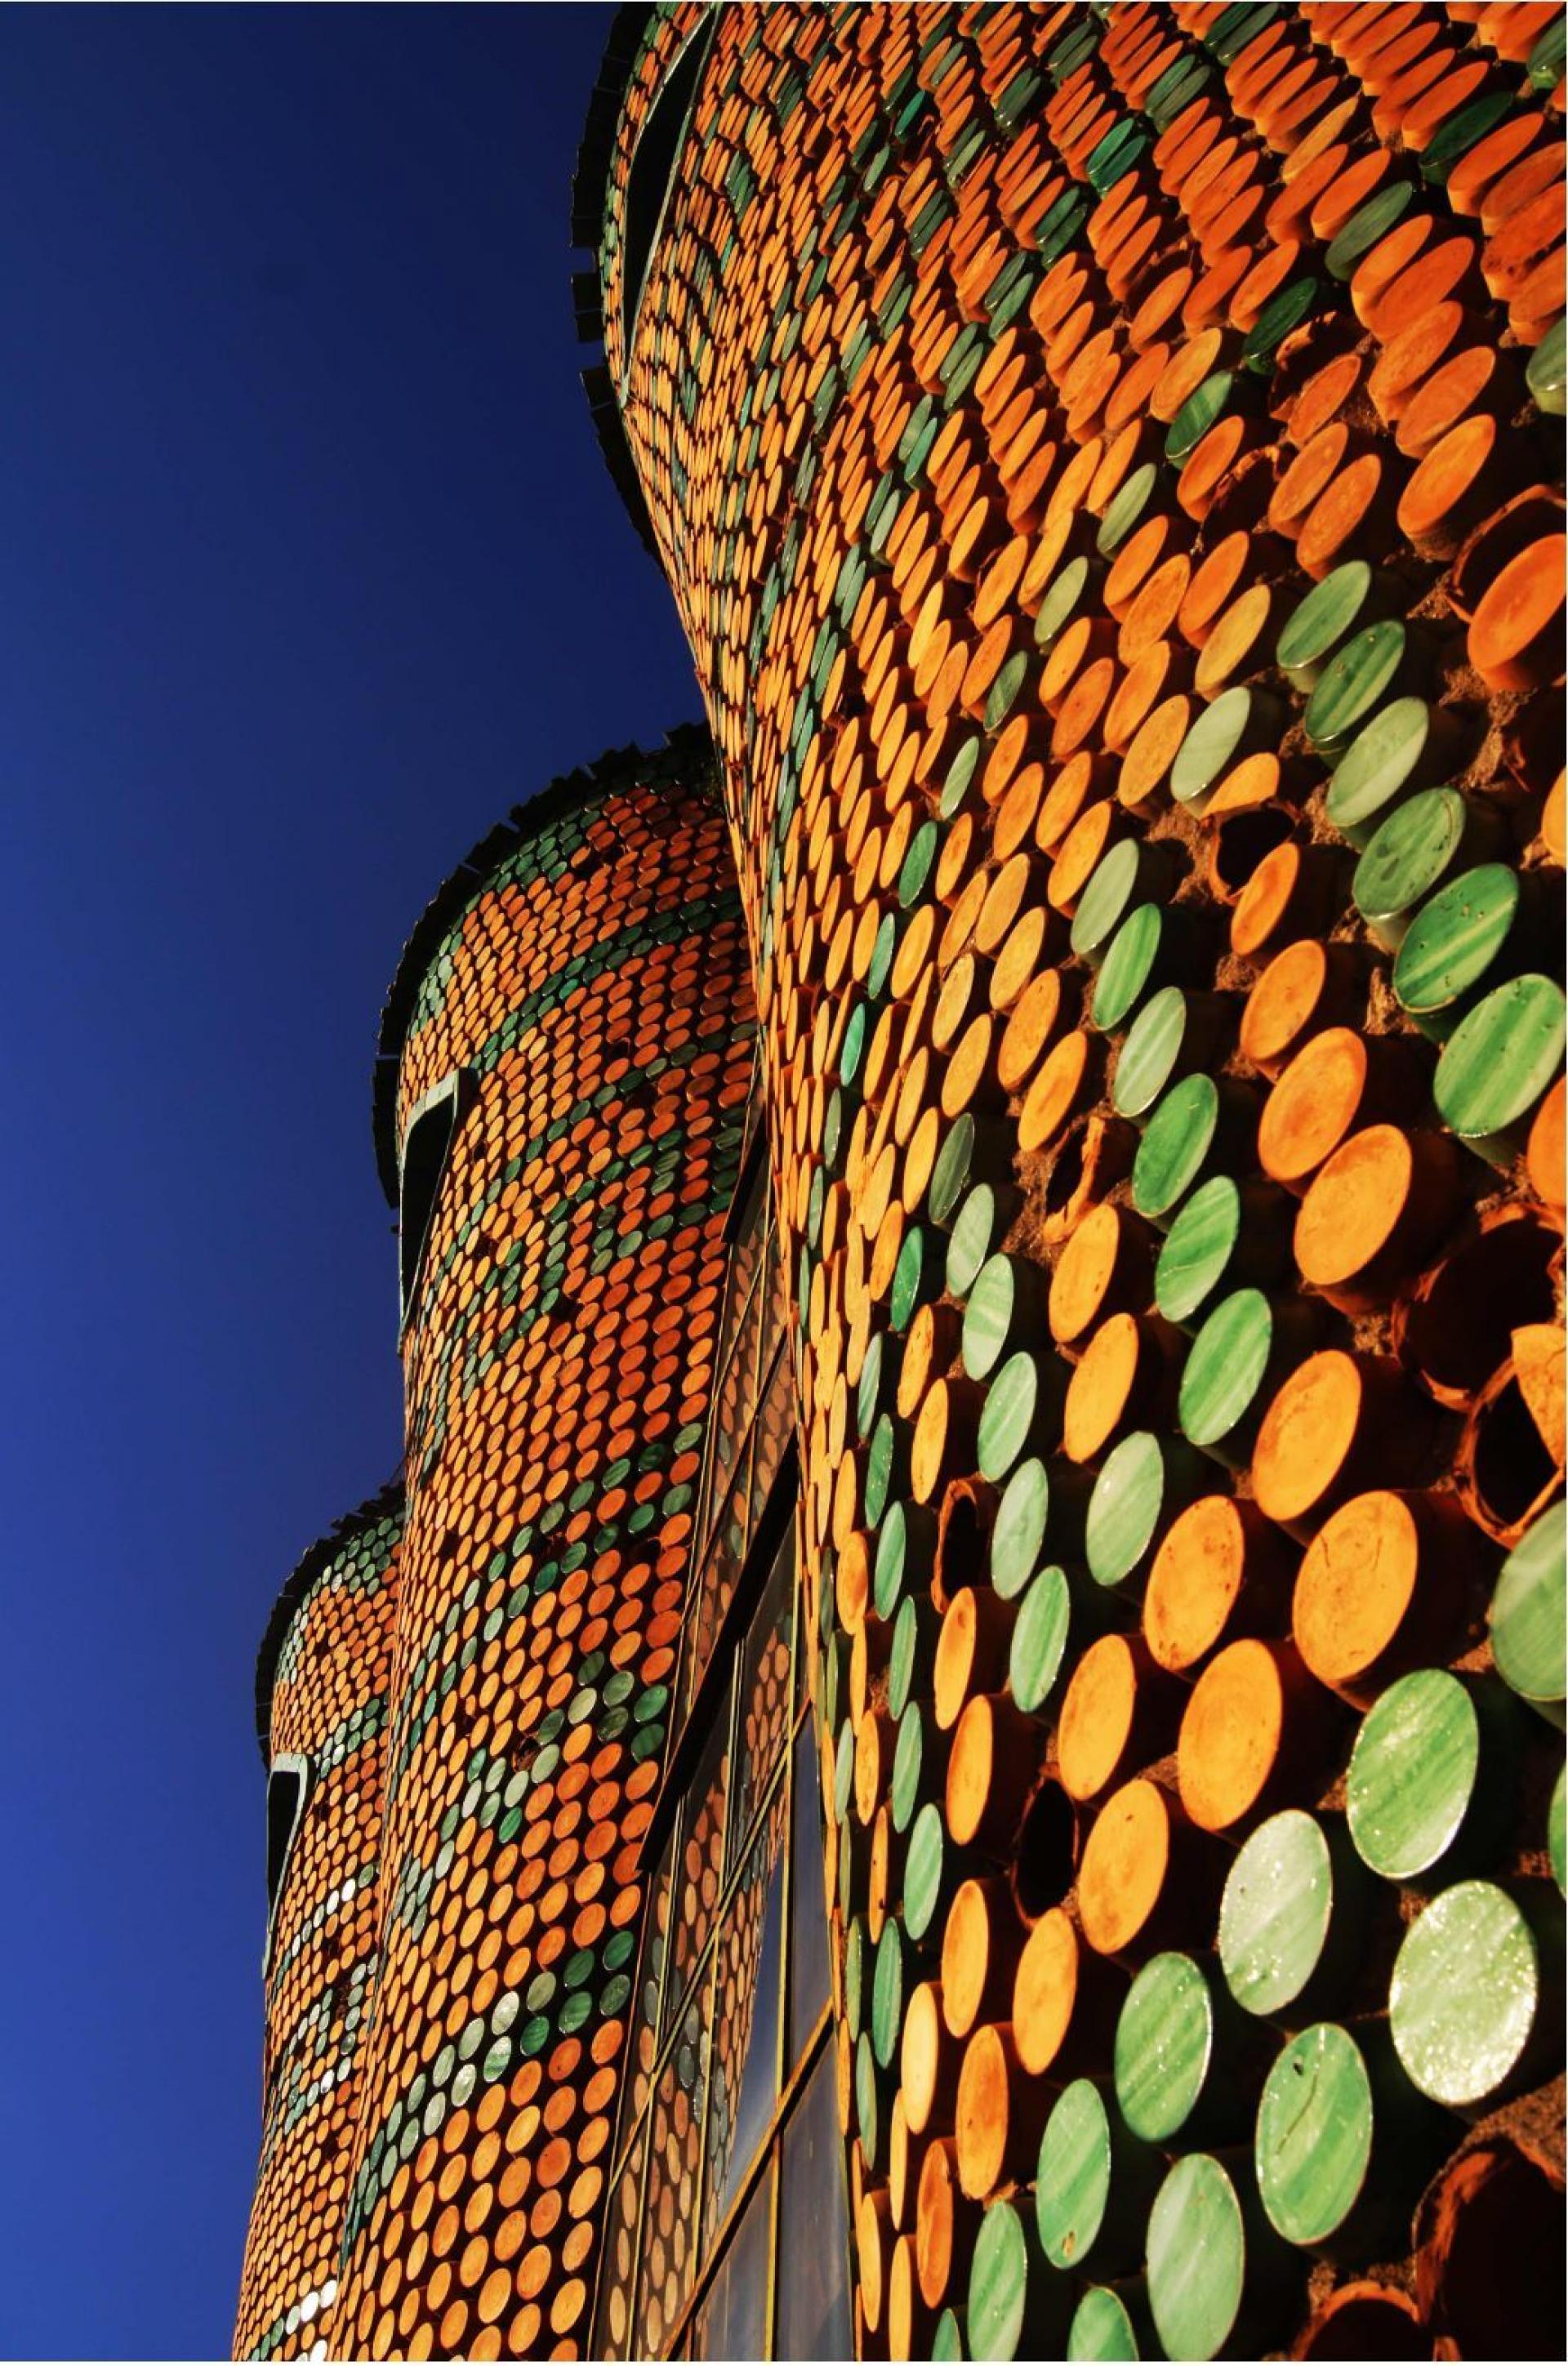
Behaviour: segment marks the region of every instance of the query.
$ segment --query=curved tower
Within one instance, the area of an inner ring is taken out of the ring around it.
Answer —
[[[679,602],[720,751],[755,981],[766,1126],[795,1344],[804,1614],[827,1825],[840,2124],[848,2140],[862,2354],[1021,2356],[1558,2352],[1562,2338],[1562,25],[1551,10],[1488,6],[732,7],[623,10],[589,121],[573,220],[596,265],[578,305],[604,348],[587,381],[603,443]],[[667,2187],[651,2176],[616,2222],[623,2260],[665,2255]],[[660,2270],[611,2332],[631,2355],[670,2349]]]
[[[378,1960],[384,1750],[402,1519],[402,1487],[395,1483],[345,1519],[305,1556],[282,1591],[259,1656],[256,1693],[258,1739],[268,1768],[268,1919],[264,1967],[266,2010],[262,2146],[235,2332],[235,2354],[266,2358],[325,2353],[334,2326],[343,2215],[352,2172],[365,2040]]]
[[[300,1778],[293,1847],[280,1871],[269,2008],[294,2050],[269,2057],[269,2116],[237,2345],[267,2355],[574,2355],[585,2348],[631,2014],[644,1889],[641,1855],[671,1724],[752,1051],[750,996],[739,909],[705,734],[686,730],[653,757],[626,750],[545,791],[476,849],[434,900],[407,948],[385,1012],[375,1089],[376,1153],[399,1222],[406,1474],[397,1508],[397,1583],[378,1594],[378,1651],[323,1623],[366,1608],[335,1584],[346,1546],[288,1616],[270,1720],[274,1791]],[[353,1811],[375,1825],[351,1872],[366,1953],[353,1968],[316,1933],[344,1854],[326,1707],[295,1715],[294,1665],[314,1671],[329,1651],[332,1712],[361,1738]],[[278,2136],[319,2057],[334,2091],[331,2170]],[[284,1982],[299,1923],[307,1934],[304,2005]],[[282,2220],[309,2209],[310,2253]],[[346,2013],[354,2043],[332,2054]]]

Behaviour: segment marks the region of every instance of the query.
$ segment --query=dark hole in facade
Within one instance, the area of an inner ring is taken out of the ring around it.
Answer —
[[[1014,1881],[1016,1899],[1022,1914],[1032,1921],[1064,1901],[1074,1880],[1077,1853],[1077,1820],[1071,1800],[1060,1783],[1049,1777],[1043,1782],[1029,1802],[1019,1831]]]
[[[437,1194],[459,1115],[458,1078],[452,1078],[412,1121],[404,1143],[400,1178],[399,1239],[400,1309],[406,1320],[423,1268]]]
[[[266,1876],[269,1918],[276,1906],[304,1800],[306,1773],[302,1766],[278,1765],[269,1773],[266,1799]]]
[[[668,73],[646,119],[628,172],[624,217],[622,288],[623,352],[628,356],[643,286],[663,214],[666,197],[681,149],[689,113],[711,40],[714,18],[711,11]]]

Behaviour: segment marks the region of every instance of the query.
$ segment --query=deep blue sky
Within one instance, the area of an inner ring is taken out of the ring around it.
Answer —
[[[444,875],[496,817],[558,771],[699,711],[671,601],[608,483],[581,392],[570,302],[569,182],[609,8],[139,7],[0,12],[0,793],[7,914],[0,942],[5,1371],[5,1873],[0,1902],[0,2348],[14,2357],[226,2355],[258,2131],[264,1779],[252,1729],[253,1658],[276,1590],[305,1546],[388,1475],[399,1453],[394,1250],[370,1153],[369,1085],[378,1009],[405,936]]]

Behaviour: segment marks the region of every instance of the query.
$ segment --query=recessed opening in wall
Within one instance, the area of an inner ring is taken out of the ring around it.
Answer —
[[[399,1226],[400,1256],[400,1297],[401,1318],[407,1319],[423,1268],[437,1194],[465,1101],[466,1071],[457,1071],[433,1088],[416,1106],[404,1140],[400,1166]]]
[[[279,1754],[269,1770],[266,1800],[266,1876],[270,1944],[270,1925],[287,1870],[288,1859],[305,1804],[310,1780],[309,1762],[300,1756]]]
[[[622,313],[623,354],[627,364],[645,277],[659,234],[672,178],[698,83],[710,44],[717,10],[709,10],[665,75],[639,135],[627,177],[623,222]]]

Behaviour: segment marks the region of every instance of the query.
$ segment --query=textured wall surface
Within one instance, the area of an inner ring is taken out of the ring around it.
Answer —
[[[308,1758],[316,1774],[278,1900],[268,1952],[262,2148],[236,2327],[236,2354],[284,2358],[306,2354],[333,2331],[342,2229],[356,2131],[362,2053],[378,1961],[383,1760],[402,1507],[400,1488],[372,1502],[308,1556],[285,1594],[263,1659],[267,1756]]]
[[[1401,2354],[1561,2354],[1562,1712],[1562,26],[1528,6],[674,7],[621,17],[585,149],[577,219],[597,241],[606,366],[590,386],[613,467],[635,477],[691,641],[723,759],[755,975],[776,1196],[796,1301],[806,1593],[829,1833],[841,2120],[850,2146],[866,2355]],[[692,35],[708,47],[682,137],[657,111]],[[645,282],[627,286],[665,194],[655,154],[676,156]]]
[[[468,1080],[404,1328],[406,1504],[389,1673],[362,1660],[365,1697],[383,1684],[374,1985],[357,2046],[354,2152],[334,2176],[320,2270],[337,2285],[326,2341],[332,2355],[576,2355],[585,2345],[639,1930],[638,1844],[662,1764],[726,1252],[723,1236],[752,1059],[750,1004],[739,908],[705,739],[688,733],[660,757],[620,756],[548,793],[475,851],[416,931],[389,1003],[377,1097],[381,1164],[432,1087],[459,1069]],[[248,2349],[295,2299],[303,2274],[269,2233],[280,2206],[264,2173],[238,2346]],[[286,2355],[322,2333],[290,2322]]]

